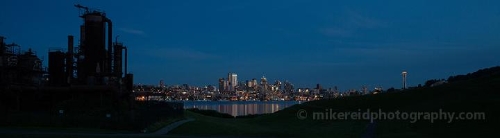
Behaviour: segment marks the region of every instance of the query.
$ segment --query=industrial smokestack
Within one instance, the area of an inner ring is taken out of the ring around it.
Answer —
[[[122,44],[116,42],[113,49],[114,53],[112,54],[114,54],[113,61],[114,59],[113,66],[113,72],[117,77],[122,78],[123,68],[123,59],[122,55],[123,48]]]
[[[3,42],[5,38],[6,37],[0,36],[0,46],[2,46],[3,46]],[[3,48],[4,47],[2,47],[2,48]]]
[[[124,72],[125,70],[124,74],[128,74],[127,70],[128,66],[127,67],[128,61],[128,52],[127,47],[123,47],[125,50],[125,65],[124,69],[125,67]]]
[[[111,74],[112,72],[112,67],[111,69],[113,57],[112,52],[113,52],[112,47],[112,21],[110,19],[106,18],[106,21],[108,25],[108,38],[107,36],[108,40],[107,39],[108,43],[108,47],[107,49],[108,49],[107,53],[108,57],[107,61],[108,63],[107,72]]]
[[[80,27],[80,43],[85,42],[85,27],[86,26],[82,25]]]
[[[2,59],[1,55],[3,55],[6,49],[5,49],[4,45],[4,41],[5,37],[1,36],[0,37],[0,66],[2,66],[3,59]]]
[[[70,84],[71,84],[71,80],[73,79],[73,54],[74,48],[73,50],[74,44],[74,36],[70,35],[68,35],[68,47],[66,63],[67,79],[67,83]]]

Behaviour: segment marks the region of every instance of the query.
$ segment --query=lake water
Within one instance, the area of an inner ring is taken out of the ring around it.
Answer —
[[[277,111],[288,107],[297,104],[301,103],[298,101],[184,101],[184,109],[195,108],[207,110],[215,110],[222,113],[227,113],[234,116],[237,116],[253,114],[258,114],[273,113]]]

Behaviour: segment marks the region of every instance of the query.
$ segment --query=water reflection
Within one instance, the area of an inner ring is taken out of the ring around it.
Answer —
[[[269,101],[265,102],[259,101],[233,101],[235,102],[229,101],[184,101],[184,108],[187,109],[192,108],[196,108],[206,110],[215,110],[222,113],[227,113],[234,116],[239,116],[243,115],[256,114],[273,113],[277,111],[296,104],[301,104],[297,101]]]

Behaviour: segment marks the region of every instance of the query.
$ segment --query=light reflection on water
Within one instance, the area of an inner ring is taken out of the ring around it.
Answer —
[[[196,108],[204,110],[215,110],[222,113],[227,113],[234,116],[239,116],[252,114],[256,114],[273,113],[277,111],[296,104],[301,104],[297,101],[184,101],[184,108],[187,109],[192,108]]]

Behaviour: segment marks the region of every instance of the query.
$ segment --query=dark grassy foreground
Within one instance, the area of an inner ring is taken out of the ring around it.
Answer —
[[[239,136],[262,137],[360,137],[364,136],[387,137],[474,137],[497,136],[500,123],[499,119],[500,115],[500,74],[494,74],[485,77],[481,77],[463,81],[459,81],[435,87],[427,88],[418,88],[395,93],[386,93],[375,95],[351,97],[339,99],[315,101],[293,106],[272,114],[264,115],[253,118],[222,118],[207,116],[188,111],[187,110],[186,115],[197,120],[187,123],[172,131],[169,134],[187,136]],[[428,120],[420,120],[414,123],[410,123],[410,120],[377,120],[375,124],[369,125],[369,121],[365,120],[313,120],[311,116],[313,111],[325,112],[325,109],[331,109],[339,112],[348,111],[365,111],[369,109],[378,111],[380,109],[385,112],[396,111],[396,110],[408,112],[436,112],[440,109],[447,112],[485,112],[486,116],[486,120],[455,120],[449,124],[443,120],[439,120],[432,123]],[[308,114],[307,119],[302,120],[297,118],[297,112],[302,109],[306,110]],[[371,135],[367,126],[372,127],[373,132]]]
[[[272,114],[254,116],[247,118],[235,118],[210,111],[195,111],[185,110],[184,115],[188,118],[197,119],[180,126],[169,133],[168,137],[174,136],[184,137],[188,136],[246,137],[366,137],[467,137],[498,137],[500,128],[500,73],[493,73],[489,75],[458,81],[435,87],[418,88],[394,93],[384,93],[375,95],[348,97],[338,99],[314,101],[290,107]],[[373,124],[366,120],[312,120],[312,112],[325,112],[325,109],[332,109],[337,112],[354,112],[370,110],[375,111],[382,110],[386,112],[396,111],[407,112],[435,112],[441,109],[447,112],[484,112],[487,120],[455,120],[449,124],[443,120],[438,120],[433,123],[428,120],[420,120],[412,124],[409,120],[376,120]],[[132,135],[90,135],[96,131],[90,130],[74,129],[76,130],[55,130],[64,134],[45,134],[41,135],[31,134],[0,134],[0,137],[167,137],[167,136]],[[305,110],[309,116],[305,119],[297,119],[297,112],[301,110]],[[68,134],[76,131],[83,134]],[[117,133],[115,132],[98,132],[102,133]]]

